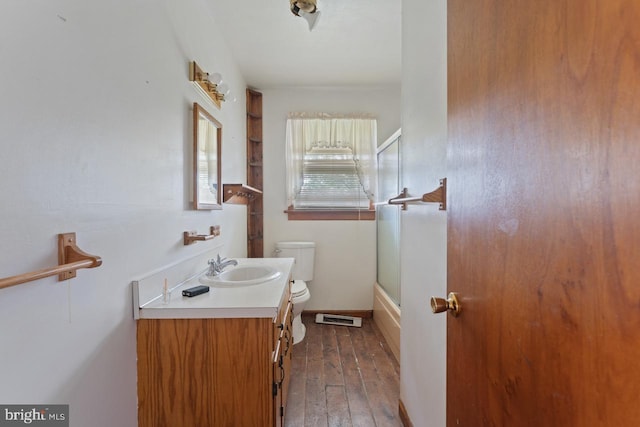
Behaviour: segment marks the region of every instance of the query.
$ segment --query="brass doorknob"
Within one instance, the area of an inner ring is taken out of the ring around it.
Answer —
[[[433,314],[449,311],[455,318],[459,315],[461,311],[461,306],[458,300],[456,293],[452,292],[448,294],[448,299],[433,297],[431,297],[430,303]]]

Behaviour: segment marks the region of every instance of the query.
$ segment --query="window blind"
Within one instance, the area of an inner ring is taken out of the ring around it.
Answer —
[[[323,148],[315,147],[303,156],[302,183],[300,190],[293,200],[294,209],[369,209],[369,200],[359,176],[357,162],[350,148]]]

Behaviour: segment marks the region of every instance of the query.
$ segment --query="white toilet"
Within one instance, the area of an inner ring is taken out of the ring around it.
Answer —
[[[315,242],[290,242],[277,242],[275,252],[277,257],[295,258],[292,273],[292,277],[293,281],[292,286],[293,320],[293,335],[294,345],[303,340],[306,330],[304,325],[301,320],[301,314],[310,296],[306,281],[311,281],[313,278],[314,266]]]

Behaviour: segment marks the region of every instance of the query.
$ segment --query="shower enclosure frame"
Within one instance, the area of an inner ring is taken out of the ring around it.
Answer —
[[[401,298],[400,257],[401,212],[399,206],[387,205],[378,205],[376,215],[377,277],[377,283],[382,287],[389,298],[399,307]],[[384,201],[396,196],[402,188],[401,177],[401,158],[400,154],[401,130],[398,130],[377,148],[378,172],[378,201]]]

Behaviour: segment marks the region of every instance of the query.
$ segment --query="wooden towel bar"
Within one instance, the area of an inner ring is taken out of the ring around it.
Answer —
[[[55,275],[59,276],[59,281],[67,280],[76,276],[76,270],[83,268],[92,268],[100,266],[102,263],[101,257],[89,254],[81,250],[76,244],[76,238],[75,233],[65,233],[63,234],[58,234],[58,261],[59,265],[53,267],[13,276],[0,279],[0,289],[36,280]]]

